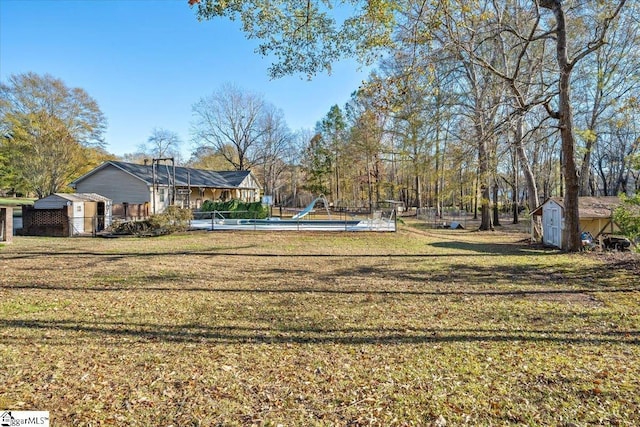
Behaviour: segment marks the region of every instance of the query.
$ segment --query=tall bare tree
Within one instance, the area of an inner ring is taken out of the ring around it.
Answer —
[[[182,163],[180,152],[181,140],[177,133],[163,128],[154,128],[145,143],[139,145],[138,150],[147,157],[152,158],[174,158],[176,164]]]
[[[496,131],[498,112],[503,101],[506,85],[488,67],[478,63],[476,52],[486,52],[487,64],[492,66],[501,60],[495,41],[487,43],[484,35],[473,29],[482,22],[487,6],[484,2],[479,10],[461,7],[447,10],[445,14],[445,33],[440,36],[442,46],[450,52],[460,65],[459,84],[466,96],[461,99],[464,111],[471,123],[474,132],[473,139],[477,146],[478,162],[478,174],[480,194],[481,216],[480,230],[493,230],[493,219],[491,215],[491,189],[496,176],[496,165],[495,161],[497,140]]]
[[[235,170],[247,170],[252,168],[258,161],[260,154],[259,146],[265,131],[262,120],[265,110],[265,102],[261,96],[253,93],[247,92],[231,84],[225,84],[219,90],[195,103],[192,108],[194,119],[192,124],[193,142],[198,147],[208,147],[223,155],[227,162],[232,165]]]
[[[271,104],[265,104],[261,122],[261,128],[263,129],[259,143],[258,168],[261,173],[263,178],[264,194],[274,196],[274,203],[280,203],[282,199],[280,192],[281,188],[287,183],[283,180],[284,173],[290,166],[285,160],[290,158],[290,154],[293,149],[293,137],[287,125],[282,111]]]

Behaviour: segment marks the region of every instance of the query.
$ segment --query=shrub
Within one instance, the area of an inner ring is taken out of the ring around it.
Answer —
[[[261,202],[254,202],[250,203],[242,202],[236,199],[224,202],[216,202],[208,200],[204,202],[200,210],[204,212],[210,212],[214,211],[225,212],[231,212],[228,214],[224,214],[229,218],[245,218],[258,219],[267,218],[269,214],[268,207],[263,205]]]
[[[194,218],[191,209],[185,209],[175,206],[169,206],[163,213],[152,215],[148,220],[152,230],[158,234],[170,234],[176,232],[184,231],[188,230],[190,224],[190,220]]]
[[[613,219],[620,228],[623,234],[632,241],[636,243],[640,241],[640,193],[636,193],[636,196],[628,197],[623,194],[620,197],[622,201],[622,205],[615,209],[613,215]],[[638,250],[637,245],[635,250]]]
[[[149,220],[138,220],[132,221],[114,220],[109,229],[113,234],[122,235],[139,235],[139,236],[151,234],[151,228]]]
[[[111,232],[115,234],[124,234],[144,236],[170,234],[175,232],[186,231],[190,225],[190,221],[193,217],[191,210],[187,209],[183,209],[176,206],[170,206],[162,213],[153,215],[146,220],[138,221],[128,221],[114,220],[110,227]]]

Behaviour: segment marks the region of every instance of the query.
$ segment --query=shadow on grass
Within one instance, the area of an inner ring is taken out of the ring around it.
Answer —
[[[342,264],[334,263],[332,268],[318,268],[303,262],[291,264],[289,260],[265,263],[250,270],[242,270],[230,280],[213,276],[208,270],[168,271],[106,271],[86,282],[75,285],[47,282],[47,274],[26,283],[0,283],[0,289],[60,290],[86,292],[105,292],[130,291],[148,292],[161,291],[212,292],[282,293],[377,294],[440,295],[519,295],[541,293],[630,292],[640,291],[640,277],[620,267],[618,272],[615,266],[568,264],[547,265],[534,263],[524,264],[513,263],[507,258],[502,263],[487,266],[464,263],[460,261],[435,265],[415,257],[416,263],[385,256],[380,262],[375,261],[342,267]],[[37,266],[24,266],[30,270],[38,270]],[[233,283],[246,283],[246,286],[234,286]]]
[[[78,345],[88,338],[101,344],[106,338],[121,339],[128,344],[132,339],[142,342],[159,342],[217,344],[330,344],[359,345],[363,344],[382,345],[470,342],[528,342],[582,344],[615,344],[636,345],[640,344],[640,331],[632,330],[623,331],[585,332],[573,330],[514,330],[499,328],[492,329],[480,328],[475,329],[423,328],[419,329],[377,328],[262,327],[244,327],[232,326],[210,327],[194,324],[176,326],[170,325],[115,322],[86,322],[70,320],[50,320],[2,319],[0,323],[1,328],[13,328],[18,332],[24,329],[47,334],[46,342],[50,345]],[[33,343],[34,336],[13,335],[5,329],[0,342],[9,345]],[[55,332],[62,333],[60,341],[56,342]],[[113,341],[109,341],[108,345],[114,345]]]
[[[479,253],[487,255],[503,256],[508,255],[521,255],[525,254],[530,255],[547,255],[561,252],[559,250],[551,249],[538,249],[533,251],[531,247],[527,246],[510,243],[484,243],[468,242],[456,240],[456,241],[437,242],[429,244],[429,246],[440,249],[446,249],[461,250]]]
[[[440,264],[430,269],[428,264],[423,264],[416,269],[403,268],[394,269],[392,264],[358,266],[325,273],[324,278],[335,280],[346,277],[363,276],[373,276],[421,287],[438,285],[445,286],[491,286],[495,287],[508,286],[576,287],[593,290],[607,289],[620,286],[628,288],[640,287],[640,276],[631,274],[626,278],[626,282],[613,284],[610,279],[624,272],[625,268],[614,264],[606,265],[581,265],[578,260],[572,264],[558,264],[554,265],[533,263],[525,264],[511,263],[507,258],[503,263],[490,265],[467,264],[460,262],[458,257],[448,264]]]
[[[526,245],[514,244],[496,244],[474,243],[458,241],[450,242],[440,242],[424,245],[440,249],[464,250],[475,253],[463,254],[455,252],[397,254],[390,253],[386,254],[354,253],[344,254],[295,252],[291,253],[239,253],[232,250],[252,249],[253,245],[231,248],[204,250],[137,252],[115,252],[111,251],[105,252],[65,250],[52,252],[42,251],[26,251],[18,253],[11,253],[3,254],[2,258],[7,260],[24,259],[32,259],[40,257],[87,257],[106,258],[115,260],[120,259],[135,258],[189,256],[204,256],[274,258],[364,258],[443,258],[461,256],[514,256],[518,255],[541,256],[557,253],[559,251],[541,250]]]
[[[453,286],[454,289],[435,289],[431,288],[423,290],[409,289],[356,289],[301,286],[302,287],[260,287],[254,286],[245,288],[223,287],[182,286],[178,287],[150,285],[151,286],[140,285],[136,286],[124,285],[87,286],[83,285],[74,286],[55,284],[31,283],[0,286],[0,289],[9,290],[43,290],[89,292],[120,292],[125,291],[148,292],[164,292],[168,291],[189,292],[218,293],[277,294],[317,294],[340,295],[385,295],[428,296],[467,296],[471,297],[498,296],[572,295],[596,292],[601,293],[627,293],[640,292],[640,287],[582,287],[578,288],[512,289],[508,290],[494,289],[483,290],[463,289]]]
[[[104,258],[112,260],[118,260],[132,258],[168,257],[185,256],[230,257],[235,257],[242,258],[246,257],[259,258],[332,258],[337,259],[360,258],[364,259],[387,258],[397,258],[401,259],[408,258],[443,258],[465,256],[487,256],[488,253],[467,254],[453,253],[443,253],[387,254],[374,254],[358,253],[342,254],[304,253],[255,253],[217,252],[213,251],[209,252],[197,251],[165,252],[125,253],[118,253],[80,252],[71,251],[54,253],[40,252],[32,252],[7,255],[1,258],[6,260],[29,259],[34,259],[40,257],[89,257]],[[545,253],[522,251],[514,251],[510,253],[494,253],[493,256],[549,255]]]

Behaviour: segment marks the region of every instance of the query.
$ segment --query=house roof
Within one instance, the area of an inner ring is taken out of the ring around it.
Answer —
[[[175,186],[186,186],[229,189],[241,188],[245,179],[252,173],[249,171],[215,171],[182,167],[175,167]],[[115,167],[143,181],[148,185],[154,185],[154,174],[152,165],[144,165],[115,161],[108,161],[72,182],[72,186],[88,177],[105,168],[110,166]],[[156,165],[156,183],[160,185],[169,185],[169,177],[173,178],[173,168],[167,165]],[[254,183],[259,186],[259,183]]]
[[[578,200],[579,218],[610,218],[613,210],[622,204],[621,200],[616,196],[606,196],[602,197],[579,197]],[[554,202],[564,209],[564,198],[560,197],[551,197],[531,212],[532,216],[542,214],[542,207],[550,201]]]

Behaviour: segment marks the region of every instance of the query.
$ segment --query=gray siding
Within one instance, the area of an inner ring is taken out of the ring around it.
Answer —
[[[80,193],[96,193],[106,197],[112,200],[114,204],[128,203],[135,204],[141,204],[146,202],[150,202],[150,189],[145,183],[129,174],[110,165],[84,178],[84,179],[76,184],[76,191]]]

